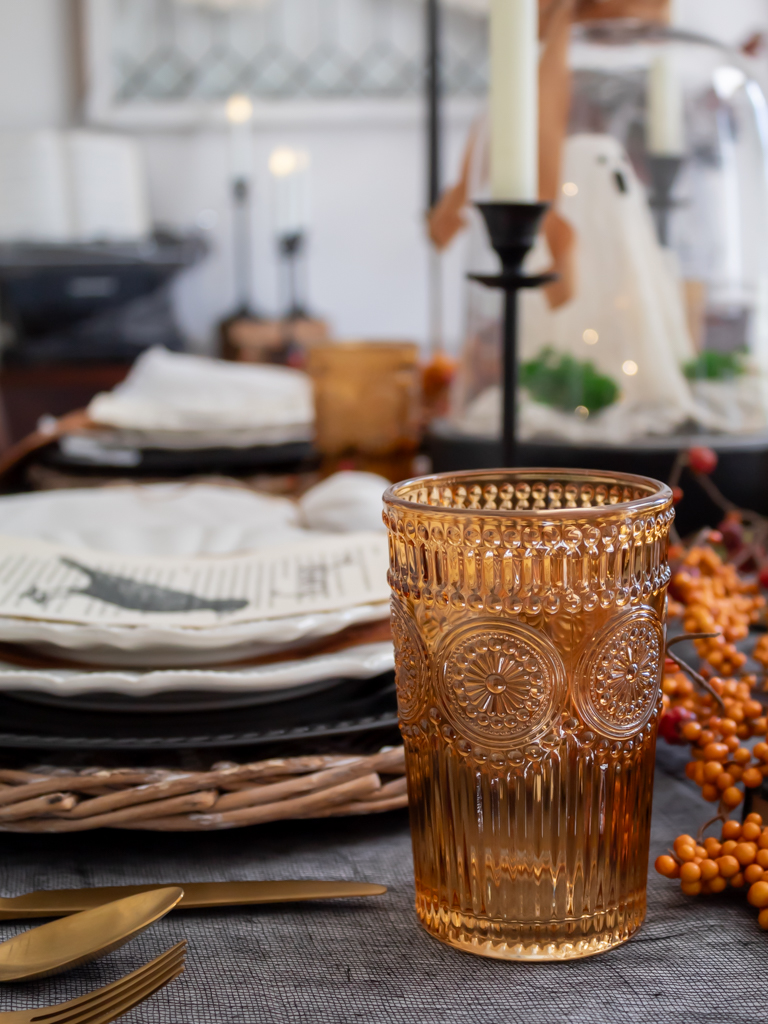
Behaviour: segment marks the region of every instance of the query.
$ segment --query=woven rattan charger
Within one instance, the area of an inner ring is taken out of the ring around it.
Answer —
[[[362,756],[325,755],[275,758],[244,765],[225,763],[215,765],[208,771],[194,772],[154,769],[88,769],[75,773],[62,769],[31,771],[0,769],[0,832],[75,832],[107,827],[136,830],[175,831],[204,831],[234,828],[286,819],[371,814],[407,806],[403,748],[384,748],[377,754]]]

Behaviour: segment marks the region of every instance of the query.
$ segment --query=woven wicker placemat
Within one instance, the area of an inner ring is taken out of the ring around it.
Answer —
[[[323,755],[271,759],[242,765],[221,762],[207,771],[188,772],[158,769],[91,769],[75,772],[65,769],[27,770],[0,769],[0,831],[60,833],[106,828],[164,831],[205,831],[234,828],[284,819],[370,814],[407,806],[407,799],[403,748],[385,748],[373,755]]]

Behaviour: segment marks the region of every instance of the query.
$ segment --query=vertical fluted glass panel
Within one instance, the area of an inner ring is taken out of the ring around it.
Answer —
[[[664,650],[664,613],[669,572],[666,556],[672,514],[670,489],[652,480],[621,475],[520,470],[433,477],[396,486],[387,492],[385,517],[390,536],[393,635],[395,639],[399,709],[406,754],[416,879],[416,909],[425,927],[437,937],[460,948],[499,958],[565,959],[598,953],[628,939],[644,917],[654,756]]]

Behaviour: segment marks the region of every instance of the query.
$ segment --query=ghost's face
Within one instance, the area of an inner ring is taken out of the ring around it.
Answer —
[[[597,202],[606,213],[608,207],[618,208],[625,207],[629,203],[645,202],[645,197],[624,148],[618,140],[606,135],[583,134],[570,137],[565,146],[562,197],[561,204],[563,213],[574,224],[586,214],[586,207],[591,207]]]

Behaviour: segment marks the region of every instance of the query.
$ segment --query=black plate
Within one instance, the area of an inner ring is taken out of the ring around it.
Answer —
[[[314,452],[310,442],[294,442],[284,444],[239,448],[211,448],[190,450],[158,449],[140,449],[140,461],[134,466],[103,464],[65,454],[56,442],[35,454],[35,461],[45,466],[62,471],[103,474],[105,470],[127,476],[163,475],[170,476],[197,474],[209,472],[239,474],[253,472],[267,468],[271,471],[294,471],[312,462]]]
[[[281,750],[301,741],[311,740],[317,750],[325,738],[344,737],[373,733],[396,735],[397,719],[394,673],[389,672],[369,680],[341,680],[331,689],[268,705],[207,712],[185,712],[159,717],[122,711],[118,714],[44,706],[0,694],[0,750],[52,751],[61,750],[90,752],[151,751],[244,748],[262,748],[279,745]]]
[[[110,714],[114,712],[150,715],[159,713],[176,715],[180,712],[207,712],[287,702],[309,694],[328,690],[337,686],[340,681],[336,678],[295,685],[282,691],[242,692],[179,690],[137,697],[120,693],[102,692],[97,691],[64,696],[34,690],[22,691],[7,691],[8,696],[23,702],[81,711],[92,711]]]

